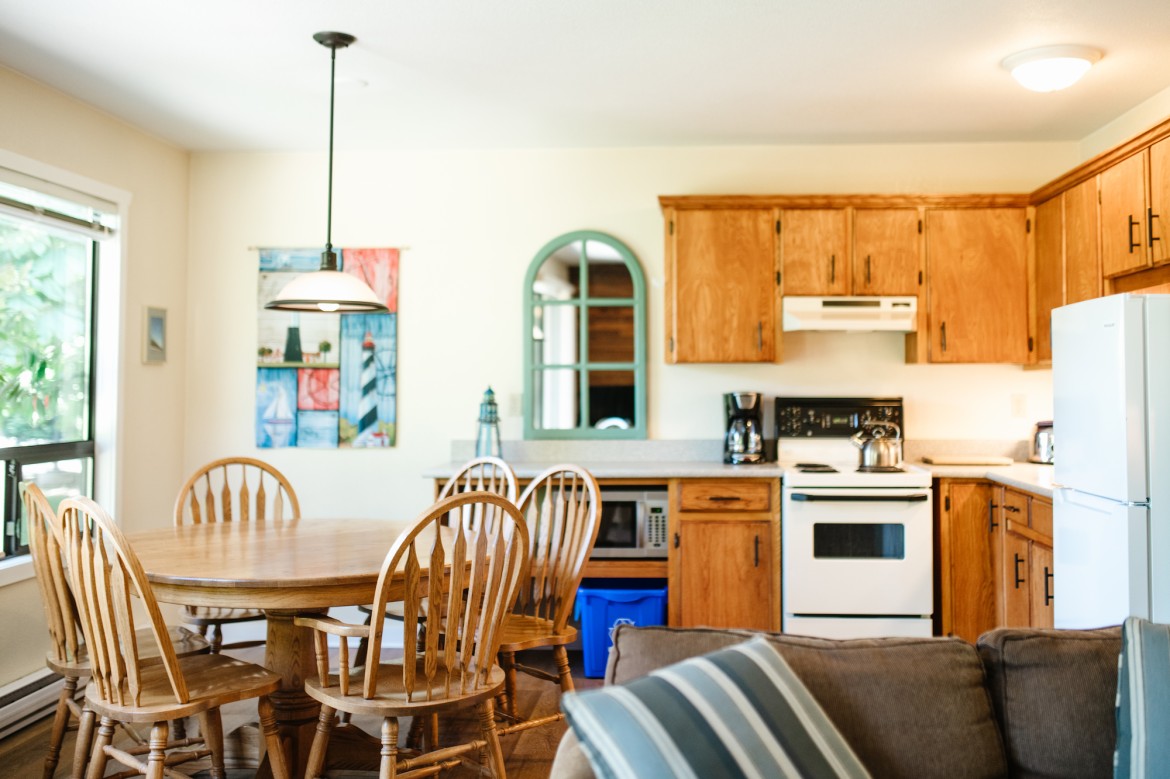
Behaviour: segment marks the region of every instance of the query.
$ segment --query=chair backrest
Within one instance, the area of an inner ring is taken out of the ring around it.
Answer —
[[[94,685],[101,699],[114,705],[140,705],[140,671],[143,666],[161,661],[165,666],[177,704],[189,702],[188,690],[160,610],[141,564],[121,532],[103,508],[88,498],[69,498],[59,505],[63,534],[62,542],[71,585],[86,643]],[[134,598],[146,615],[145,621],[153,632],[158,651],[158,661],[144,664],[140,658],[135,633],[138,628]]]
[[[554,466],[537,475],[521,495],[519,506],[529,531],[529,576],[522,586],[514,608],[517,613],[553,620],[556,632],[563,631],[570,617],[576,593],[598,533],[601,502],[597,481],[587,470],[575,465],[562,464]]]
[[[223,522],[274,519],[297,519],[300,515],[299,501],[288,479],[274,467],[258,459],[245,457],[221,458],[204,465],[191,476],[179,491],[174,508],[174,524]]]
[[[78,652],[81,645],[81,629],[76,616],[76,609],[62,557],[62,529],[58,518],[40,488],[32,483],[23,483],[20,489],[28,525],[30,551],[35,574],[41,593],[50,635],[50,651],[54,660],[62,666],[79,662]]]
[[[485,686],[499,647],[503,622],[507,617],[527,566],[528,532],[514,502],[487,492],[466,492],[443,498],[421,515],[410,528],[398,537],[385,559],[377,585],[372,613],[383,614],[388,602],[402,601],[404,640],[402,664],[403,684],[409,700],[432,700],[440,688],[444,697],[450,696],[454,684],[461,695]],[[366,664],[362,697],[374,697],[380,663],[376,657]],[[443,523],[448,514],[462,515],[463,507],[476,505],[483,520],[473,527],[456,519],[450,527]],[[383,619],[372,619],[367,640],[372,654],[380,651]],[[424,623],[430,627],[419,645],[418,628]],[[403,583],[402,593],[394,592],[397,580]],[[448,575],[434,575],[444,569]]]
[[[518,494],[517,480],[513,469],[501,458],[488,456],[475,458],[466,462],[456,474],[446,481],[437,498],[440,500],[453,494],[472,491],[484,491],[499,495],[515,502]]]

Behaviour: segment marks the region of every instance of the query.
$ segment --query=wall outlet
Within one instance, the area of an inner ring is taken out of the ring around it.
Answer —
[[[1025,417],[1027,406],[1027,398],[1025,394],[1021,393],[1013,393],[1011,396],[1011,413],[1013,417]]]

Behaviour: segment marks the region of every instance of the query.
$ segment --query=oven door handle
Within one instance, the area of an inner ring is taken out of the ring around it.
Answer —
[[[850,495],[846,494],[828,495],[801,493],[791,493],[790,498],[795,501],[810,502],[924,502],[929,500],[929,494],[919,493],[903,495]]]

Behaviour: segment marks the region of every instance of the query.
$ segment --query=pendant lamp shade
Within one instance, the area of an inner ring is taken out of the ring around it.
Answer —
[[[326,242],[319,270],[301,275],[284,286],[275,298],[265,305],[265,309],[301,312],[342,312],[384,313],[389,310],[370,286],[358,277],[338,270],[337,257],[331,242],[334,105],[336,51],[355,42],[355,36],[338,32],[320,32],[313,36],[316,41],[331,50],[329,130],[329,156]]]

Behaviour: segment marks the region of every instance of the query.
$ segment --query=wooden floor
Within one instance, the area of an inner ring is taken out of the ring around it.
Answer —
[[[501,739],[509,779],[544,779],[548,777],[557,746],[566,728],[563,722],[518,733]],[[37,779],[41,776],[46,745],[48,741],[51,718],[46,718],[0,741],[0,776]],[[518,707],[522,716],[554,712],[558,707],[558,687],[519,673]],[[225,707],[223,713],[225,731],[256,720],[254,700]],[[472,737],[479,732],[474,713],[470,711],[465,715],[443,720],[441,740],[446,740],[445,734]],[[580,652],[570,652],[575,685],[578,690],[601,686],[601,679],[584,679]],[[551,652],[533,651],[519,656],[521,662],[552,671],[554,667]],[[74,738],[72,732],[66,737],[62,760],[54,777],[69,777]],[[471,762],[441,775],[455,779],[468,779],[482,776],[476,764]],[[370,734],[378,734],[381,721],[355,717],[354,723]],[[377,773],[349,771],[330,772],[331,779],[369,778]],[[237,656],[255,662],[262,654],[262,649],[242,650]],[[229,779],[241,779],[252,775],[252,771],[230,770]],[[197,777],[202,775],[199,764],[191,763],[184,767]],[[116,774],[120,768],[111,763],[107,774]],[[403,720],[401,730],[404,739],[409,721]]]

